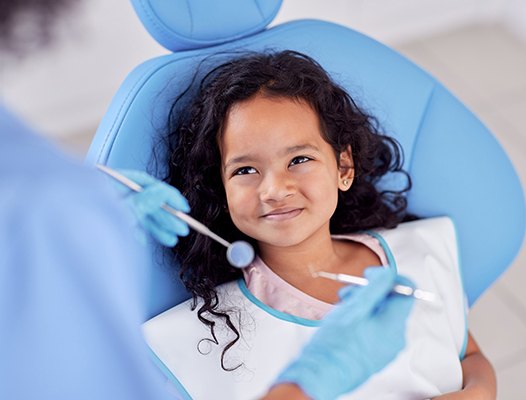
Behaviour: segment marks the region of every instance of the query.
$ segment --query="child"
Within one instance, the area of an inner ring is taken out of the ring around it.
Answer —
[[[410,179],[402,190],[379,191],[375,184],[388,173],[406,174],[402,168],[401,154],[396,140],[379,133],[373,119],[358,108],[350,96],[331,79],[318,63],[303,54],[287,51],[276,53],[248,55],[217,66],[203,78],[199,91],[188,110],[174,124],[169,183],[179,188],[190,204],[194,217],[228,240],[248,240],[256,247],[258,256],[251,266],[241,272],[227,264],[223,249],[204,236],[192,233],[173,249],[181,265],[181,277],[194,298],[145,323],[145,333],[150,346],[191,395],[200,398],[228,397],[249,399],[261,394],[313,333],[319,321],[337,300],[340,283],[312,276],[312,269],[361,276],[367,266],[380,265],[408,275],[418,286],[436,293],[441,297],[434,305],[417,304],[408,323],[406,349],[388,366],[347,398],[379,398],[422,399],[456,391],[443,398],[495,398],[495,380],[493,370],[467,331],[453,224],[446,218],[407,222],[405,192],[410,189]],[[199,381],[183,374],[188,363],[204,372]]]

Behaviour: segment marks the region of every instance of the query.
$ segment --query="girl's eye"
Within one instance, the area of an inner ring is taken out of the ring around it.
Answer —
[[[234,176],[237,175],[241,175],[254,174],[257,172],[255,168],[251,167],[243,167],[236,169],[233,174]]]
[[[304,156],[296,156],[298,157],[294,157],[290,163],[290,165],[295,165],[305,163],[312,160],[311,158]]]

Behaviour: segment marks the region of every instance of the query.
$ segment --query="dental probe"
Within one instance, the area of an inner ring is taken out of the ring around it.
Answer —
[[[366,278],[340,273],[332,273],[321,271],[310,271],[314,277],[321,277],[333,280],[340,282],[363,286],[368,285],[368,281]],[[409,286],[397,284],[393,287],[392,291],[399,294],[407,296],[412,296],[419,300],[423,300],[433,302],[436,300],[436,294],[423,290],[419,289],[415,289]]]
[[[207,227],[187,214],[175,209],[167,204],[163,204],[161,208],[171,214],[182,220],[195,230],[200,233],[213,239],[227,248],[227,259],[231,265],[237,268],[245,268],[253,261],[255,254],[252,246],[247,241],[237,241],[230,243],[213,232]],[[141,192],[143,187],[120,173],[104,165],[97,164],[97,168],[121,183],[130,189],[136,192]]]

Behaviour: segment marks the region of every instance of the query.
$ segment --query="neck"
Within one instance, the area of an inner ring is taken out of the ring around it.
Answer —
[[[259,244],[260,258],[278,275],[289,282],[304,278],[312,278],[312,271],[322,270],[329,271],[336,269],[339,263],[337,247],[336,247],[327,229],[326,234],[310,238],[297,245],[285,247],[272,246],[265,244]]]
[[[330,303],[338,302],[337,292],[343,285],[342,283],[326,279],[313,279],[312,271],[341,272],[357,276],[363,275],[363,271],[367,266],[380,265],[380,261],[377,255],[369,248],[361,244],[350,241],[344,241],[332,240],[328,229],[322,234],[315,235],[299,244],[286,247],[271,246],[263,243],[259,243],[259,255],[268,267],[285,281],[307,294],[320,300]]]

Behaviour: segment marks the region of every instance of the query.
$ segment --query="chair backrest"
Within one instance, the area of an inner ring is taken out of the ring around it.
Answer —
[[[495,138],[478,119],[434,78],[398,53],[376,41],[347,27],[316,20],[299,20],[265,29],[281,5],[281,1],[213,0],[176,1],[150,0],[131,0],[150,34],[174,53],[146,61],[130,73],[115,96],[96,134],[88,154],[88,164],[101,163],[112,167],[141,169],[161,175],[163,170],[151,170],[153,148],[159,143],[173,99],[189,83],[199,62],[210,55],[230,51],[255,51],[291,49],[306,53],[315,59],[342,85],[349,91],[358,104],[377,117],[386,132],[399,140],[405,152],[405,167],[412,175],[413,187],[408,195],[409,211],[421,217],[449,215],[456,223],[464,282],[470,305],[510,265],[521,246],[525,227],[525,207],[522,187],[512,164]],[[175,275],[161,249],[152,243],[152,278],[147,317],[154,315],[188,297]],[[388,179],[380,184],[397,187],[396,179]],[[162,149],[155,154],[162,157]]]

